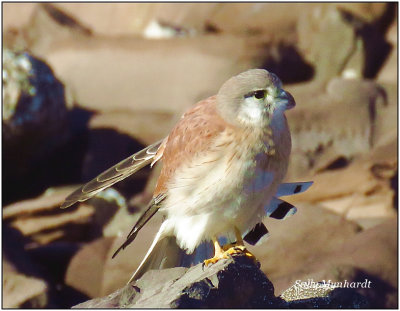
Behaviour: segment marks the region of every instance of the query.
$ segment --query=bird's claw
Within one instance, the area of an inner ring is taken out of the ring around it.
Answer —
[[[229,254],[227,252],[223,252],[223,253],[218,254],[213,257],[209,259],[204,260],[203,264],[203,268],[205,266],[208,266],[214,264],[220,260],[223,259],[227,259],[229,258]]]
[[[258,263],[257,259],[256,258],[251,252],[247,250],[245,246],[233,244],[230,244],[223,247],[224,252],[217,254],[212,258],[204,260],[204,261],[202,265],[203,270],[205,266],[208,266],[214,264],[220,260],[223,259],[228,259],[233,257],[234,255],[243,254],[249,258],[253,259],[254,263]]]

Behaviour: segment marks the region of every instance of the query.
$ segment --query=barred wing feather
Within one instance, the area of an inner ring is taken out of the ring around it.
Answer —
[[[130,156],[104,172],[78,189],[67,197],[61,207],[62,208],[66,208],[78,202],[82,202],[92,197],[101,191],[128,177],[145,166],[151,163],[163,141],[161,140]]]

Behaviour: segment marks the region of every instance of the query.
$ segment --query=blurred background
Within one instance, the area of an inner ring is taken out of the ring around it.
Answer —
[[[216,93],[223,82],[232,76],[250,68],[264,68],[277,74],[297,101],[297,107],[287,113],[292,134],[293,148],[287,181],[315,181],[306,193],[286,198],[299,209],[296,215],[285,221],[266,220],[271,236],[266,243],[251,249],[261,262],[261,267],[274,284],[276,296],[298,280],[371,281],[371,288],[360,290],[375,308],[397,308],[397,214],[398,204],[397,129],[397,28],[397,3],[370,3],[31,3],[3,3],[3,184],[3,307],[67,308],[90,298],[104,296],[123,286],[142,258],[159,225],[159,219],[152,220],[143,230],[136,241],[111,261],[111,255],[124,239],[151,195],[160,167],[145,169],[94,199],[65,210],[58,209],[65,197],[79,185],[143,147],[165,136],[187,108],[199,100]]]

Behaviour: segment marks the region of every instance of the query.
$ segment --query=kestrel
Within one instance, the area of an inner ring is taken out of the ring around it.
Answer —
[[[284,111],[295,107],[295,101],[289,93],[283,90],[281,80],[274,74],[262,69],[252,69],[233,77],[224,83],[217,94],[199,102],[185,113],[167,137],[122,161],[68,196],[61,208],[65,208],[79,201],[85,201],[104,189],[129,176],[149,164],[153,165],[162,159],[162,169],[151,201],[127,237],[126,241],[115,253],[113,257],[135,239],[139,231],[157,211],[164,215],[164,219],[147,254],[131,279],[138,279],[146,270],[179,265],[201,259],[207,265],[240,251],[251,257],[253,256],[244,247],[243,239],[254,246],[268,231],[261,222],[265,216],[281,219],[296,212],[295,207],[277,197],[305,191],[312,183],[281,184],[287,170],[289,157],[291,150],[291,137]],[[214,256],[210,259],[194,252],[203,243],[211,240],[214,245]],[[222,237],[228,244],[222,247],[220,242]]]

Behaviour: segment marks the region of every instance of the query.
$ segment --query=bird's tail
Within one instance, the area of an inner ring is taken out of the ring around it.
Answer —
[[[129,283],[137,280],[143,276],[146,271],[155,270],[177,267],[189,267],[205,260],[213,255],[213,245],[209,242],[204,242],[197,248],[193,254],[186,254],[186,252],[178,246],[175,236],[167,235],[164,234],[164,227],[162,224],[157,234],[144,258],[137,269],[128,282]]]

